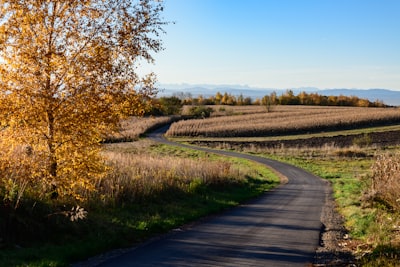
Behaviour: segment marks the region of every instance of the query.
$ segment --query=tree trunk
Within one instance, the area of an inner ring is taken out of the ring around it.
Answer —
[[[56,199],[58,197],[56,181],[57,181],[57,167],[58,169],[57,163],[56,150],[54,138],[54,121],[55,121],[53,113],[50,111],[47,112],[48,122],[48,126],[47,141],[49,156],[48,154],[49,163],[48,168],[48,172],[50,176],[50,179],[53,181],[52,186],[52,191],[51,197],[52,199]]]

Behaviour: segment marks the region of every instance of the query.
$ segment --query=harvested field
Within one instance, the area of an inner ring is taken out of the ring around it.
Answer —
[[[116,132],[111,135],[106,137],[105,140],[106,143],[127,142],[136,140],[142,135],[149,131],[153,130],[163,125],[171,123],[179,118],[178,116],[165,116],[161,117],[131,117],[127,119],[122,121],[121,124],[120,131]]]
[[[260,112],[259,108],[257,112],[249,114],[215,117],[198,120],[190,120],[180,121],[172,124],[166,136],[175,137],[189,136],[218,137],[243,137],[266,136],[274,136],[305,133],[313,133],[327,131],[333,131],[358,128],[396,124],[400,123],[400,110],[396,108],[371,108],[349,107],[331,107],[309,106],[275,106],[272,112]]]
[[[216,105],[207,105],[207,107],[209,107],[213,109],[213,113],[212,111],[211,117],[231,116],[240,115],[253,114],[260,113],[266,113],[267,110],[265,106],[256,105],[244,106],[238,106]],[[188,110],[194,106],[184,106],[183,111],[182,110],[183,115],[188,114]]]

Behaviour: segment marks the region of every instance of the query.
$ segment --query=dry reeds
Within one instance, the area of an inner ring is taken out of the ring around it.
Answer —
[[[391,208],[397,211],[400,211],[400,153],[392,154],[384,154],[379,156],[376,161],[372,167],[373,173],[371,186],[369,194],[376,200],[383,202]]]
[[[200,159],[192,159],[173,157],[156,157],[148,155],[143,155],[108,151],[103,154],[113,167],[113,171],[98,185],[98,191],[103,197],[105,201],[119,202],[130,201],[138,201],[150,198],[153,195],[158,195],[164,193],[184,192],[189,193],[204,185],[225,185],[239,182],[244,177],[239,170],[235,169],[233,165],[224,161],[212,161]]]

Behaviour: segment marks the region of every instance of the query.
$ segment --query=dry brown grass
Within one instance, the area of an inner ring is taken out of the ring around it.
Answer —
[[[183,158],[171,156],[154,156],[143,153],[141,148],[131,148],[121,152],[117,149],[104,152],[104,155],[113,169],[105,179],[103,179],[99,185],[98,192],[103,195],[104,201],[110,202],[121,202],[134,200],[139,201],[161,193],[174,191],[189,192],[196,190],[199,186],[210,185],[225,185],[235,183],[244,179],[245,173],[234,167],[234,165],[225,161],[212,161],[205,159],[197,159]]]
[[[29,189],[30,197],[35,197],[38,199],[44,198],[44,194],[48,188],[48,184],[41,177],[41,166],[46,164],[46,163],[41,156],[40,153],[33,153],[30,146],[23,146],[13,146],[10,150],[10,147],[0,149],[0,197],[2,197],[2,203],[0,200],[0,207],[11,208],[15,210],[19,207],[21,200],[25,197],[27,189]]]
[[[398,109],[392,108],[370,108],[348,107],[331,107],[309,106],[275,106],[273,112],[255,112],[250,114],[231,116],[214,117],[200,120],[192,120],[180,121],[172,124],[167,134],[169,136],[194,136],[217,137],[261,136],[278,135],[288,133],[299,133],[329,130],[338,130],[351,127],[376,125],[400,122],[400,113]]]
[[[400,153],[398,152],[394,154],[388,154],[388,153],[380,155],[372,167],[373,173],[370,193],[372,198],[381,202],[382,202],[391,209],[400,212]]]

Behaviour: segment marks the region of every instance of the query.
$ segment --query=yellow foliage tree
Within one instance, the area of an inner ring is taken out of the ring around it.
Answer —
[[[153,73],[141,78],[137,73],[138,63],[142,60],[153,61],[152,52],[158,52],[163,48],[159,37],[165,24],[160,17],[163,7],[160,1],[143,0],[139,1],[123,0],[104,1],[99,0],[66,1],[50,0],[30,0],[25,1],[0,1],[0,157],[0,184],[3,188],[12,187],[22,190],[21,185],[31,184],[43,196],[72,196],[78,199],[82,197],[87,190],[92,190],[96,181],[100,178],[106,169],[99,153],[101,140],[107,132],[115,130],[121,118],[128,115],[140,115],[144,113],[156,92]],[[19,176],[16,170],[24,170]]]

